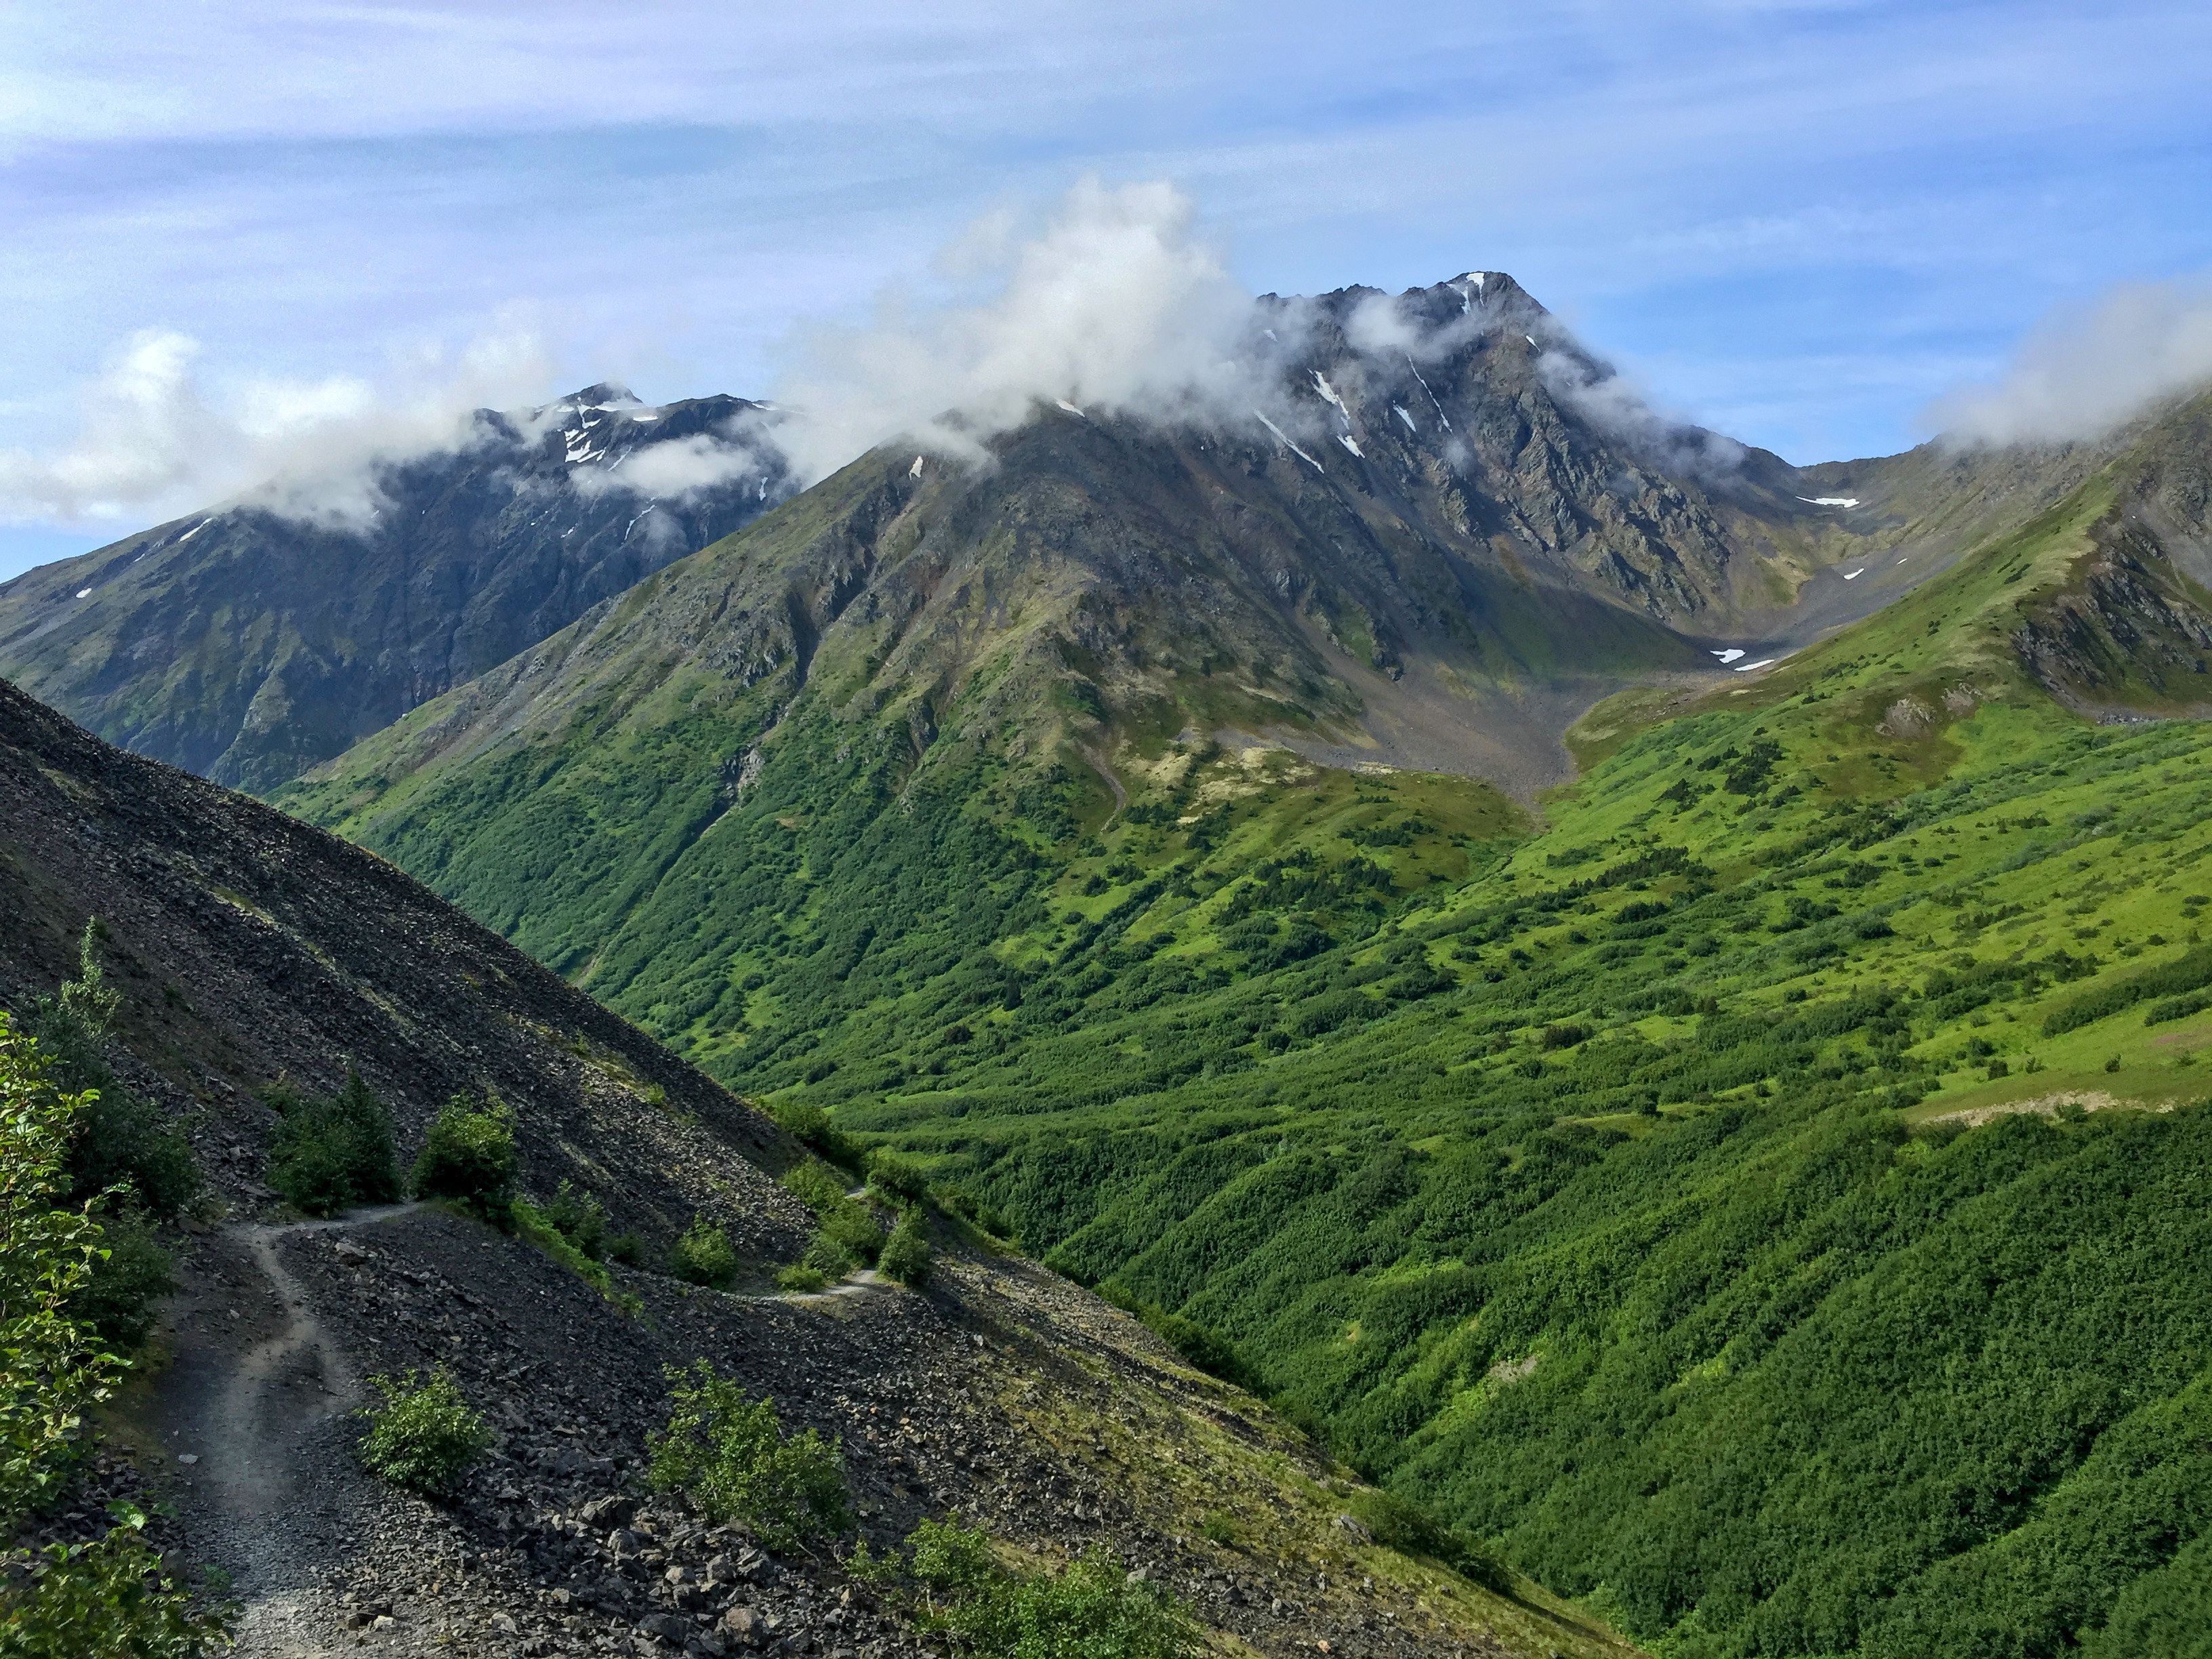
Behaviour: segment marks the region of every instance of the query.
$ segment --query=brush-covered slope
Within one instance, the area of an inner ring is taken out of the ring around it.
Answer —
[[[1249,1396],[1192,1370],[1137,1322],[941,1212],[922,1212],[936,1256],[920,1291],[860,1273],[827,1295],[776,1296],[758,1269],[806,1249],[814,1218],[771,1174],[801,1154],[769,1121],[374,857],[197,778],[110,747],[3,684],[0,692],[0,1006],[21,1014],[78,967],[72,945],[89,913],[119,1012],[107,1057],[131,1087],[175,1113],[215,1189],[162,1236],[179,1282],[128,1388],[87,1427],[82,1462],[10,1549],[85,1537],[113,1498],[158,1507],[151,1534],[171,1563],[227,1572],[246,1659],[347,1651],[487,1659],[623,1652],[853,1651],[922,1659],[910,1589],[846,1571],[860,1538],[882,1559],[922,1520],[961,1516],[1013,1570],[1048,1576],[1088,1550],[1176,1595],[1194,1614],[1194,1652],[1540,1655],[1626,1653],[1596,1621],[1520,1579],[1488,1590],[1424,1558],[1374,1492]],[[517,1146],[520,1230],[495,1230],[449,1206],[415,1203],[309,1220],[275,1203],[262,1179],[276,1118],[262,1091],[334,1092],[350,1064],[392,1113],[404,1165],[449,1093],[500,1099]],[[843,1520],[805,1547],[647,1485],[647,1440],[669,1423],[669,1371],[702,1361],[832,1443]],[[430,1502],[364,1468],[358,1411],[434,1367],[486,1422],[489,1443],[451,1492]],[[701,1216],[747,1257],[731,1291],[680,1283],[662,1268],[670,1235]],[[631,1266],[589,1261],[551,1231],[562,1182],[603,1203],[609,1229],[644,1234]]]
[[[2212,1583],[2212,1490],[2199,1449],[2212,1425],[2212,1320],[2196,1286],[2212,1267],[2212,1116],[2198,1073],[2212,1055],[2212,952],[2201,940],[2212,787],[2207,727],[2124,712],[2177,707],[2196,673],[2177,647],[2212,614],[2186,553],[2203,456],[2200,404],[2101,470],[2035,523],[1978,549],[1891,609],[1759,678],[1713,692],[1628,693],[1583,723],[1587,774],[1472,878],[1415,887],[1365,939],[1316,937],[1312,866],[1224,856],[1266,810],[1248,799],[1213,823],[1173,925],[1085,887],[1192,858],[1193,823],[1105,825],[1051,899],[1075,916],[1010,1006],[886,1053],[823,1044],[788,1097],[830,1105],[848,1131],[890,1139],[988,1193],[1053,1261],[1228,1332],[1265,1379],[1314,1410],[1353,1459],[1667,1651],[1692,1655],[2183,1652]],[[2094,684],[2054,669],[2034,641],[2079,623],[2107,644]],[[1402,872],[1425,839],[1412,825],[1366,854]],[[2118,704],[2094,726],[2051,697]]]
[[[235,786],[263,792],[556,629],[601,599],[746,522],[790,489],[773,447],[759,441],[760,406],[723,396],[648,409],[618,388],[597,386],[548,408],[511,416],[482,410],[467,446],[381,469],[371,523],[283,515],[247,501],[194,514],[0,584],[0,673],[112,742]],[[684,467],[735,443],[760,457],[759,465],[702,488],[681,489]]]

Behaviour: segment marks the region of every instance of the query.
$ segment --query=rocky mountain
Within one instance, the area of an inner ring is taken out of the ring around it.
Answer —
[[[929,1652],[892,1591],[846,1570],[853,1538],[890,1552],[920,1520],[958,1513],[1037,1572],[1094,1549],[1182,1598],[1221,1651],[1606,1655],[1627,1651],[1590,1619],[1520,1579],[1503,1595],[1376,1540],[1370,1489],[1253,1399],[1193,1369],[1141,1324],[939,1210],[927,1211],[936,1261],[918,1291],[860,1273],[823,1294],[778,1295],[766,1270],[806,1249],[813,1217],[777,1176],[805,1154],[777,1126],[382,861],[242,796],[105,744],[9,686],[0,689],[0,1006],[20,1014],[77,968],[71,941],[97,915],[100,953],[122,1002],[107,1055],[121,1079],[187,1135],[210,1191],[165,1233],[181,1290],[163,1306],[150,1364],[100,1423],[100,1447],[16,1546],[94,1533],[110,1499],[173,1505],[154,1534],[173,1562],[222,1567],[241,1606],[240,1651],[272,1659],[333,1651],[474,1656],[800,1652],[915,1656]],[[268,1182],[276,1085],[326,1096],[353,1067],[393,1115],[404,1161],[449,1094],[502,1101],[518,1150],[520,1195],[548,1206],[564,1180],[602,1203],[609,1227],[641,1236],[629,1260],[585,1271],[543,1232],[499,1231],[449,1208],[410,1203],[307,1220],[276,1204]],[[668,1367],[707,1358],[799,1429],[833,1437],[857,1531],[805,1550],[646,1487],[647,1437],[668,1421]],[[421,1376],[438,1365],[489,1425],[493,1442],[458,1491],[434,1502],[370,1475],[355,1450],[373,1376]],[[698,1218],[726,1232],[741,1258],[728,1291],[678,1282],[659,1267],[668,1240]]]
[[[171,522],[0,584],[0,673],[125,747],[251,790],[266,790],[550,634],[606,597],[750,520],[793,489],[757,404],[720,396],[648,408],[620,387],[597,386],[540,410],[479,413],[468,444],[382,467],[374,479],[378,503],[367,524],[319,515],[313,502],[277,507],[251,497]]]

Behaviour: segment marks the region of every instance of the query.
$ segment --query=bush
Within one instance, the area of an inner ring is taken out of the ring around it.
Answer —
[[[1255,1394],[1262,1392],[1261,1381],[1229,1340],[1198,1322],[1167,1311],[1135,1296],[1117,1282],[1109,1281],[1096,1286],[1096,1292],[1103,1299],[1135,1316],[1194,1367],[1219,1380]]]
[[[127,1350],[143,1346],[153,1324],[152,1302],[173,1291],[172,1254],[157,1243],[150,1223],[143,1212],[127,1212],[101,1224],[106,1259],[94,1261],[82,1285],[68,1298],[67,1316],[90,1327],[106,1345]]]
[[[516,1154],[507,1111],[495,1101],[478,1109],[464,1095],[451,1097],[433,1123],[413,1168],[413,1186],[417,1197],[452,1200],[503,1230],[510,1226]]]
[[[1501,1594],[1510,1594],[1515,1587],[1511,1571],[1492,1550],[1441,1525],[1422,1510],[1399,1496],[1375,1488],[1355,1492],[1347,1506],[1369,1528],[1378,1543],[1404,1554],[1425,1556],[1449,1566],[1472,1582]]]
[[[927,1277],[932,1256],[919,1206],[903,1213],[886,1243],[883,1245],[877,1265],[884,1276],[903,1285],[917,1286]]]
[[[469,1466],[492,1443],[493,1436],[480,1415],[472,1410],[441,1365],[418,1388],[412,1370],[398,1379],[380,1374],[367,1380],[384,1395],[385,1404],[358,1412],[371,1425],[358,1448],[364,1464],[380,1476],[434,1498],[451,1495]]]
[[[809,1159],[784,1174],[782,1183],[815,1212],[823,1231],[857,1261],[875,1263],[884,1243],[883,1231],[866,1206],[848,1195],[843,1180],[827,1164],[817,1159]]]
[[[389,1115],[356,1071],[349,1068],[344,1088],[333,1101],[313,1101],[281,1091],[270,1091],[270,1100],[283,1115],[276,1135],[269,1171],[270,1184],[296,1208],[313,1215],[330,1215],[361,1204],[390,1202],[399,1197],[401,1188]]]
[[[672,1386],[672,1411],[666,1430],[649,1438],[648,1482],[656,1491],[682,1491],[714,1524],[743,1522],[771,1549],[790,1549],[809,1537],[842,1533],[848,1525],[839,1445],[811,1429],[787,1437],[771,1402],[750,1400],[733,1380],[722,1376],[702,1358],[689,1370],[670,1366],[665,1372]]]
[[[829,1279],[823,1271],[805,1262],[780,1268],[776,1277],[779,1288],[787,1293],[805,1294],[819,1292],[826,1287]]]
[[[826,1234],[817,1232],[802,1259],[803,1264],[827,1278],[834,1279],[842,1278],[852,1271],[854,1265],[854,1258],[841,1244]]]
[[[1057,1575],[1009,1573],[994,1560],[984,1532],[948,1522],[922,1522],[909,1537],[911,1573],[923,1591],[911,1611],[921,1629],[951,1638],[958,1651],[975,1659],[1181,1659],[1199,1653],[1199,1631],[1179,1603],[1146,1582],[1129,1580],[1120,1560],[1101,1547],[1089,1549]]]
[[[106,985],[96,948],[102,932],[96,920],[88,921],[80,943],[80,977],[62,982],[56,995],[38,997],[26,1027],[38,1043],[48,1083],[65,1095],[92,1094],[70,1114],[65,1165],[70,1179],[67,1198],[79,1206],[118,1187],[153,1215],[166,1218],[184,1208],[198,1194],[201,1184],[189,1144],[158,1109],[123,1089],[104,1056],[106,1039],[121,997]]]
[[[969,1189],[959,1186],[949,1186],[939,1190],[938,1198],[943,1206],[986,1233],[998,1239],[1012,1241],[1015,1237],[1012,1224],[1003,1213]]]
[[[675,1277],[690,1283],[717,1289],[726,1289],[738,1274],[738,1257],[726,1231],[699,1216],[671,1248],[670,1270]]]
[[[870,1156],[868,1163],[869,1184],[890,1199],[908,1203],[919,1203],[927,1196],[929,1182],[926,1173],[919,1164],[890,1152],[880,1149]]]
[[[608,1240],[606,1249],[608,1258],[620,1264],[635,1268],[643,1267],[646,1254],[642,1239],[635,1231],[626,1231]]]
[[[85,1109],[82,1095],[56,1089],[39,1043],[0,1012],[0,1538],[14,1538],[34,1510],[46,1505],[94,1437],[89,1413],[112,1389],[122,1369],[77,1312],[103,1237],[103,1228],[80,1210],[60,1207],[70,1182],[65,1163],[74,1118]],[[234,1608],[196,1607],[191,1593],[165,1574],[161,1556],[138,1537],[146,1518],[137,1510],[118,1504],[112,1525],[90,1541],[40,1549],[0,1548],[0,1650],[30,1659],[69,1659],[88,1652],[188,1659],[227,1644]]]
[[[561,1179],[553,1197],[540,1211],[544,1221],[586,1258],[598,1261],[607,1250],[605,1213],[595,1195],[587,1191],[579,1195],[568,1178]]]

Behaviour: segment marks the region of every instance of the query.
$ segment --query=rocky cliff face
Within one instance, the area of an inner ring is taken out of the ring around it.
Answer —
[[[748,521],[792,489],[757,404],[722,396],[648,409],[617,387],[594,386],[545,409],[507,416],[483,410],[468,447],[384,468],[376,479],[380,504],[370,523],[317,521],[240,502],[174,521],[0,585],[0,672],[113,742],[225,782],[263,792],[554,631],[598,601]]]

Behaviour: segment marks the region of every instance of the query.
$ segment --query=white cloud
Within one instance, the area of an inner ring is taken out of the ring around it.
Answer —
[[[1227,273],[1218,253],[1194,233],[1190,203],[1170,185],[1147,183],[1111,187],[1087,179],[1069,191],[1048,222],[1026,240],[1017,240],[998,215],[955,243],[958,270],[996,278],[996,289],[967,303],[924,307],[897,290],[880,299],[873,321],[861,327],[811,326],[797,331],[775,398],[791,415],[776,436],[808,483],[879,443],[902,437],[942,454],[977,459],[984,440],[1021,422],[1039,401],[1165,420],[1217,416],[1250,401],[1263,376],[1238,361],[1252,331],[1254,296]]]
[[[2170,397],[2212,382],[2212,278],[2178,282],[2128,283],[2115,287],[2091,305],[2056,312],[2031,331],[1996,381],[1964,386],[1935,401],[1923,420],[1954,442],[1987,445],[2057,441],[2095,436]]]
[[[756,434],[731,431],[718,434],[701,434],[649,444],[626,454],[609,468],[580,467],[570,472],[571,482],[584,494],[595,494],[618,489],[658,501],[680,501],[743,478],[775,475],[781,463],[770,441]]]
[[[212,392],[201,382],[198,344],[175,331],[147,330],[125,341],[81,398],[75,434],[54,447],[0,450],[0,518],[78,523],[158,518],[221,501],[255,504],[287,516],[330,524],[365,524],[378,508],[378,469],[411,456],[459,447],[471,437],[477,411],[541,396],[553,364],[536,331],[514,319],[453,356],[424,350],[392,364],[380,383],[346,375],[307,381],[256,375]]]

